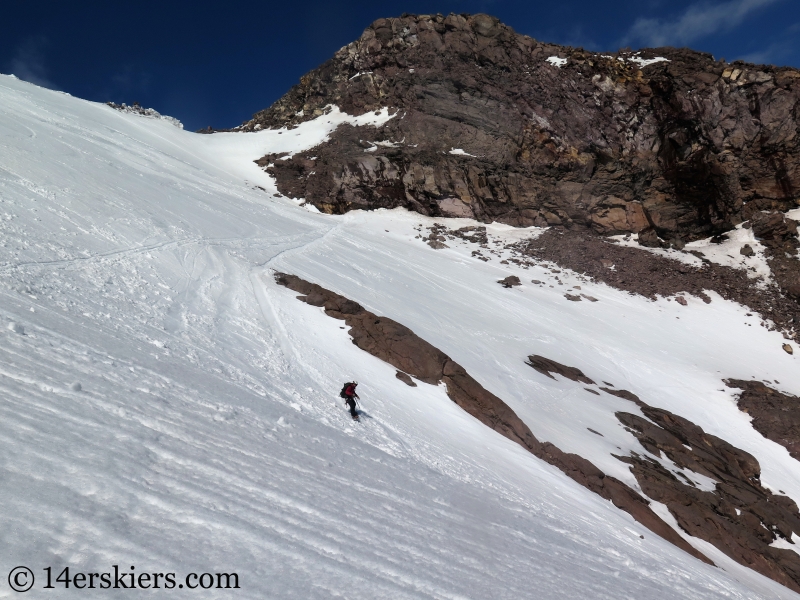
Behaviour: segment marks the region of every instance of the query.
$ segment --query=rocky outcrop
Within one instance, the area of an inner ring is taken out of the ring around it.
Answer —
[[[519,277],[511,275],[501,280],[498,280],[497,283],[501,284],[505,288],[510,288],[520,286],[521,284]]]
[[[276,177],[281,192],[308,200],[324,212],[341,213],[355,208],[404,207],[433,216],[472,216],[484,222],[495,220],[516,225],[554,225],[606,234],[629,232],[685,241],[725,231],[761,210],[788,210],[800,199],[799,73],[796,69],[716,61],[710,55],[685,49],[666,48],[604,55],[545,43],[518,34],[489,15],[412,15],[378,20],[325,64],[308,74],[280,100],[243,125],[244,130],[285,127],[322,115],[330,104],[356,115],[388,106],[396,115],[380,128],[342,126],[323,145],[283,161],[267,156],[260,162]]]
[[[573,381],[588,384],[594,384],[594,381],[584,375],[582,371],[574,367],[570,367],[538,355],[532,355],[528,357],[527,364],[539,372],[554,380],[553,372]]]
[[[413,380],[408,374],[398,370],[396,373],[396,378],[403,382],[407,385],[411,387],[417,387],[417,384]]]
[[[792,550],[770,546],[780,537],[790,544],[794,534],[800,534],[800,513],[795,502],[789,497],[772,493],[760,484],[760,465],[753,456],[708,433],[689,421],[668,411],[651,407],[628,392],[646,418],[626,412],[616,413],[619,420],[640,442],[646,453],[617,458],[629,464],[643,492],[648,498],[665,504],[682,529],[691,535],[709,542],[733,559],[800,593],[800,555]],[[691,472],[712,478],[716,483],[714,491],[702,491],[691,478]],[[683,471],[676,473],[666,468],[661,462],[662,455]]]
[[[124,113],[136,115],[149,118],[163,120],[183,130],[183,124],[177,119],[173,117],[165,115],[162,115],[154,109],[142,107],[138,102],[135,102],[129,106],[124,103],[120,104],[113,102],[107,102],[106,105],[116,110]]]
[[[299,299],[313,306],[323,307],[327,315],[345,321],[354,344],[363,350],[383,360],[405,374],[431,385],[446,384],[448,396],[466,411],[503,435],[529,449],[538,448],[539,444],[528,428],[504,402],[483,388],[459,365],[442,352],[418,336],[413,331],[391,319],[375,315],[349,299],[289,274],[278,273],[275,278],[278,283],[302,294]]]
[[[780,212],[774,211],[761,211],[753,214],[750,222],[744,224],[752,227],[754,235],[765,247],[764,254],[777,288],[782,292],[782,297],[773,299],[773,303],[783,314],[794,313],[793,321],[790,321],[796,329],[800,319],[797,315],[800,310],[800,262],[797,258],[797,251],[800,246],[797,234],[797,223]],[[793,354],[792,346],[783,346],[787,353]],[[800,332],[796,331],[793,337],[798,340]]]
[[[528,261],[548,261],[583,274],[616,288],[654,299],[658,297],[673,297],[679,304],[686,305],[688,301],[679,294],[688,293],[711,303],[706,291],[714,291],[723,298],[743,304],[762,316],[762,326],[783,332],[785,337],[800,341],[800,288],[797,283],[800,272],[800,264],[795,256],[787,257],[783,244],[773,253],[768,247],[768,260],[777,284],[768,286],[756,286],[746,271],[712,263],[706,259],[697,267],[633,247],[612,243],[598,236],[574,231],[559,231],[552,228],[536,238],[519,242],[510,248],[516,257],[508,260],[523,265]],[[783,243],[789,248],[797,243],[794,238]]]
[[[684,294],[691,294],[710,304],[711,298],[705,291],[714,291],[723,298],[746,306],[761,317],[760,326],[781,332],[785,338],[800,342],[800,264],[796,257],[798,241],[791,233],[792,220],[779,213],[780,220],[774,220],[769,213],[761,213],[772,222],[784,224],[777,229],[759,229],[762,241],[777,240],[777,245],[766,245],[764,251],[775,282],[768,285],[750,278],[747,271],[710,262],[701,252],[692,252],[700,261],[700,266],[695,266],[591,233],[552,228],[518,242],[504,245],[501,249],[510,254],[504,261],[524,269],[539,264],[554,264],[622,290],[650,298],[667,297],[684,306],[689,304]],[[447,247],[446,242],[461,240],[478,245],[471,255],[481,260],[490,261],[489,253],[499,257],[497,239],[490,245],[485,228],[470,226],[452,230],[438,222],[429,227],[430,236],[419,235],[423,240]],[[595,303],[598,299],[583,293],[578,296],[574,292],[564,295],[571,301],[582,299]],[[785,351],[792,355],[793,348],[786,344]],[[531,280],[533,284],[542,285],[540,280]]]
[[[800,593],[800,555],[794,551],[770,546],[779,538],[791,544],[795,534],[800,535],[800,510],[791,498],[773,493],[760,484],[760,465],[752,455],[711,434],[686,419],[668,411],[650,406],[629,390],[613,388],[608,384],[602,391],[637,404],[643,416],[622,411],[616,413],[618,420],[641,443],[643,454],[632,452],[630,456],[614,456],[629,465],[646,497],[666,505],[680,527],[690,535],[709,542],[736,561]],[[785,396],[757,382],[730,380],[726,384],[745,390],[740,399],[740,409],[755,409],[754,426],[766,436],[762,428],[775,435],[779,428],[780,413],[788,410],[788,420],[798,416],[797,398]],[[560,372],[574,381],[583,381],[582,371],[534,354],[527,363],[551,378],[551,372]],[[785,425],[777,437],[797,440],[797,421]],[[697,474],[714,481],[714,491],[700,489]]]
[[[750,225],[756,238],[768,247],[775,249],[784,246],[787,242],[791,243],[796,241],[797,233],[797,223],[793,220],[786,217],[782,213],[775,211],[760,211],[752,214]],[[798,246],[795,242],[791,247],[792,251]]]
[[[782,393],[758,381],[730,379],[725,382],[729,387],[742,389],[737,401],[739,409],[751,415],[753,428],[767,438],[785,447],[793,458],[800,460],[800,398],[787,394]]]
[[[703,561],[712,562],[689,544],[649,508],[647,500],[616,478],[607,476],[589,461],[575,454],[565,453],[551,443],[538,441],[520,418],[499,398],[484,388],[461,367],[442,352],[415,334],[411,330],[391,319],[375,315],[349,299],[290,274],[275,273],[277,283],[301,294],[298,299],[314,306],[323,307],[327,316],[346,321],[354,344],[398,369],[397,377],[404,381],[409,375],[419,380],[434,385],[444,382],[450,399],[471,415],[489,427],[525,448],[536,456],[557,467],[571,478],[630,514],[638,521],[655,533]],[[567,372],[572,373],[569,367],[550,361],[547,366],[557,365]]]

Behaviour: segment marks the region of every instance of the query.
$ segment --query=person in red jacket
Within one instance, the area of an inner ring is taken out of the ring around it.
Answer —
[[[344,393],[345,401],[349,408],[352,418],[358,420],[358,415],[356,409],[356,401],[359,397],[356,392],[357,382],[352,382],[345,385]]]

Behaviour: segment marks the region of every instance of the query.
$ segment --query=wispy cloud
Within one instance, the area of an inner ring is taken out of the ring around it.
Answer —
[[[687,45],[701,38],[722,31],[728,31],[740,25],[748,15],[759,9],[782,0],[731,0],[727,2],[717,3],[700,2],[691,6],[681,15],[673,20],[650,18],[638,18],[623,39],[621,45],[641,44],[654,47],[670,45],[679,46]]]
[[[9,64],[10,72],[21,79],[40,86],[49,88],[56,89],[56,85],[50,80],[45,63],[44,51],[49,41],[43,36],[35,36],[28,39],[18,46],[14,55]]]
[[[775,61],[778,57],[786,55],[791,49],[790,43],[785,42],[771,44],[767,48],[738,57],[738,59],[746,62],[758,64],[767,64]]]
[[[797,41],[797,33],[800,32],[800,23],[796,23],[788,28],[783,32],[773,37],[774,41],[765,48],[760,50],[748,53],[737,58],[746,62],[761,64],[777,64],[789,57],[796,55]]]

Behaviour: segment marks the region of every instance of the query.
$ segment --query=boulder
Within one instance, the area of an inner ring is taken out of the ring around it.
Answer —
[[[800,301],[800,284],[792,284],[785,287],[786,294],[791,298],[797,301]]]
[[[584,375],[582,371],[574,367],[570,367],[539,355],[530,355],[526,363],[537,371],[552,379],[556,378],[551,374],[555,373],[573,381],[580,382],[587,384],[594,384],[594,381]]]
[[[783,213],[775,211],[761,211],[752,215],[751,219],[752,229],[754,234],[763,244],[773,247],[780,246],[786,241],[797,236],[797,223],[793,220],[786,217]]]
[[[506,288],[509,288],[522,285],[519,277],[511,275],[497,282]]]
[[[396,378],[403,382],[407,385],[411,387],[417,387],[417,385],[410,376],[406,373],[398,370],[396,373]]]
[[[648,247],[656,248],[661,247],[661,242],[658,235],[654,229],[650,228],[639,232],[638,237],[638,243],[643,246]]]

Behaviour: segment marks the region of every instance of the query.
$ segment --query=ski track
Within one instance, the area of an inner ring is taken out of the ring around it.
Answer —
[[[563,290],[504,290],[494,282],[513,271],[526,280],[547,275],[474,260],[467,245],[436,252],[414,239],[414,226],[433,221],[399,211],[333,217],[315,214],[273,194],[274,183],[250,163],[231,160],[241,142],[253,147],[251,160],[286,143],[277,133],[202,136],[0,76],[0,379],[0,568],[29,565],[39,577],[44,566],[88,572],[135,564],[137,572],[238,572],[242,590],[204,590],[203,598],[640,598],[796,598],[784,588],[736,565],[710,568],[658,538],[630,518],[457,408],[439,385],[410,388],[395,378],[395,369],[354,347],[343,325],[273,282],[273,268],[304,276],[406,325],[450,355],[519,413],[537,435],[631,479],[624,467],[602,457],[636,442],[615,424],[613,410],[638,411],[617,397],[588,398],[571,382],[545,380],[523,363],[526,353],[538,352],[673,408],[719,436],[730,438],[761,459],[767,481],[783,476],[783,489],[800,499],[796,468],[734,412],[730,392],[717,394],[712,407],[689,414],[665,389],[664,370],[683,368],[707,385],[709,366],[656,344],[649,350],[660,357],[650,389],[642,383],[649,355],[631,364],[642,348],[619,335],[621,309],[640,317],[673,307],[628,297],[603,286],[585,284],[584,291],[601,299],[596,305],[563,303]],[[336,394],[343,379],[361,380],[363,420],[353,423]],[[291,151],[319,140],[344,116],[336,113],[293,133]],[[800,380],[770,354],[753,371],[780,379],[784,390],[800,392]],[[702,321],[716,309],[729,321],[740,314],[715,298],[710,308],[694,302],[680,315]],[[750,330],[748,341],[765,349],[775,335]],[[585,422],[608,430],[604,439],[585,432]],[[506,227],[491,226],[492,236],[518,236]],[[199,593],[171,590],[174,597],[196,597]],[[130,592],[110,590],[106,597],[130,596]],[[75,595],[56,588],[51,597]],[[591,339],[588,352],[576,340]]]

